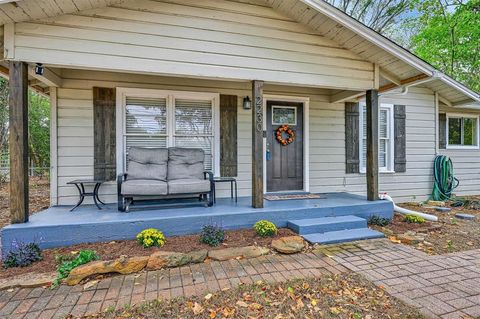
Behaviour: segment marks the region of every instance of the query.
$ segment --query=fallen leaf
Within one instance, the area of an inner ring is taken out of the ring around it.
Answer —
[[[245,302],[240,300],[238,301],[237,301],[236,305],[240,306],[241,307],[247,308],[248,306],[249,305]]]
[[[217,313],[216,312],[215,310],[210,310],[209,315],[210,318],[212,319],[216,318]]]
[[[92,280],[94,281],[90,281],[86,283],[83,287],[84,291],[85,290],[94,286],[98,283],[98,280]]]
[[[211,299],[213,295],[210,293],[206,295],[205,295],[204,299],[206,300],[210,300]]]
[[[204,312],[204,308],[199,304],[196,302],[195,302],[192,310],[195,315],[198,315]]]

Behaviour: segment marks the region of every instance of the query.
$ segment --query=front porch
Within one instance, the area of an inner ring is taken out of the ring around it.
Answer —
[[[237,203],[228,198],[217,199],[217,203],[213,207],[193,206],[179,207],[133,211],[129,213],[119,213],[115,205],[108,205],[102,210],[97,210],[94,205],[81,206],[73,212],[69,212],[70,206],[55,206],[33,215],[28,223],[12,224],[2,229],[1,234],[2,247],[7,251],[14,240],[20,240],[24,242],[39,241],[42,248],[49,248],[72,245],[78,243],[133,239],[137,233],[146,228],[157,228],[169,236],[191,234],[199,232],[204,225],[210,223],[218,223],[226,229],[236,229],[250,227],[258,220],[267,219],[273,222],[279,227],[287,227],[287,221],[309,218],[334,217],[352,215],[364,218],[374,215],[391,218],[393,214],[393,208],[392,203],[385,201],[369,201],[364,197],[347,193],[325,193],[318,199],[285,200],[275,201],[265,201],[263,208],[252,208],[251,203],[251,197],[240,197]]]

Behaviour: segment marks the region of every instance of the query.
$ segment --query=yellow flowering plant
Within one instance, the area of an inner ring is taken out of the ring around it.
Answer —
[[[267,220],[261,220],[257,222],[256,222],[253,227],[257,234],[262,237],[272,236],[277,234],[277,227],[271,222]]]
[[[137,242],[143,246],[145,248],[147,248],[153,246],[161,247],[165,244],[166,240],[164,234],[160,231],[156,229],[152,228],[149,228],[144,230],[137,234],[136,238]]]

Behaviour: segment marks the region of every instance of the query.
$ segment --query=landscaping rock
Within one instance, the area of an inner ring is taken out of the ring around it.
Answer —
[[[424,235],[419,235],[414,232],[409,231],[405,233],[398,235],[397,238],[399,240],[403,243],[411,245],[415,245],[424,241],[425,237]]]
[[[395,233],[391,230],[385,227],[382,227],[381,230],[387,237],[389,236],[393,236],[394,234]]]
[[[474,220],[475,218],[475,216],[470,214],[457,213],[455,216],[456,218],[468,220]]]
[[[299,236],[287,236],[289,237],[285,237],[278,239],[276,239],[272,241],[272,247],[277,251],[286,254],[291,254],[296,253],[301,251],[305,248],[305,244],[303,239]]]
[[[88,263],[75,268],[72,270],[66,280],[66,285],[75,285],[79,283],[83,279],[93,275],[100,274],[113,273],[128,274],[138,272],[145,268],[149,259],[149,256],[131,257],[122,256],[114,260],[108,261],[97,261]]]
[[[229,248],[217,250],[212,250],[208,252],[208,257],[214,260],[220,261],[239,258],[253,258],[261,256],[266,254],[270,251],[268,248],[255,246],[249,246],[245,247],[239,247]]]
[[[23,288],[33,288],[37,287],[50,286],[56,278],[56,273],[42,273],[40,274],[30,273],[22,275],[3,279],[0,280],[0,291],[18,287]]]
[[[204,249],[203,250],[195,251],[187,253],[187,255],[191,257],[191,263],[202,263],[206,259],[208,254],[208,250]]]
[[[445,202],[441,201],[436,201],[431,200],[427,201],[426,205],[432,206],[445,207]]]
[[[151,255],[148,260],[146,267],[147,270],[158,270],[164,268],[179,267],[187,264],[192,261],[192,255],[175,252],[160,251],[161,252],[156,252]]]

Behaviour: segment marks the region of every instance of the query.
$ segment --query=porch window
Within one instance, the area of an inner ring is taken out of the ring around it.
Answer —
[[[218,157],[213,155],[217,152],[215,140],[219,137],[217,132],[218,128],[216,116],[219,116],[216,110],[218,98],[216,94],[146,90],[126,89],[120,89],[122,96],[123,132],[123,163],[126,163],[126,157],[130,147],[173,147],[202,148],[205,153],[205,169],[215,172],[219,165],[215,163]]]
[[[382,104],[379,108],[379,172],[393,172],[394,162],[394,130],[393,109],[393,105],[389,104]],[[366,140],[367,136],[366,104],[361,102],[360,106],[362,111],[360,113],[360,138],[360,171],[364,174],[366,171],[366,162],[367,144]]]
[[[447,114],[447,148],[478,148],[478,117],[474,116],[469,117],[467,116],[458,116],[454,114]]]

